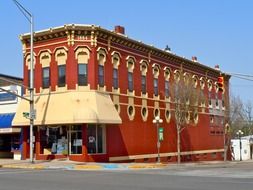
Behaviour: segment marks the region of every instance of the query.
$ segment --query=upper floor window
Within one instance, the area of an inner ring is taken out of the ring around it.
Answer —
[[[209,80],[207,81],[208,91],[212,91],[212,87],[213,85],[211,80]]]
[[[167,97],[168,99],[169,95],[169,81],[166,80],[165,83],[165,97]]]
[[[64,87],[66,84],[66,67],[67,55],[67,51],[66,47],[63,47],[56,50],[55,54],[55,58],[58,65],[58,87]]]
[[[146,82],[147,84],[146,80],[146,76],[147,72],[148,64],[146,60],[141,60],[140,64],[141,63],[140,67],[141,73],[141,91],[144,96],[146,93],[146,84],[147,86]]]
[[[88,77],[87,64],[79,63],[78,66],[78,85],[83,86],[87,86],[88,82]]]
[[[183,79],[186,86],[189,85],[190,81],[190,74],[186,72],[183,74]]]
[[[111,55],[112,55],[113,72],[113,87],[114,89],[118,89],[118,82],[119,84],[118,77],[118,69],[120,62],[120,54],[117,52],[113,51]]]
[[[114,68],[113,71],[113,87],[114,89],[118,89],[118,69]]]
[[[154,95],[157,96],[158,96],[158,79],[156,78],[154,78]]]
[[[154,87],[153,85],[154,89],[154,95],[157,96],[158,96],[158,83],[159,69],[160,69],[159,65],[155,64],[153,64],[153,72],[154,78],[153,83]]]
[[[135,58],[129,56],[127,57],[127,61],[128,77],[128,88],[129,92],[133,92],[134,91],[133,88],[133,72],[134,68]]]
[[[46,67],[42,69],[42,88],[49,88],[50,84],[50,71],[49,67]]]
[[[49,88],[50,84],[50,70],[51,56],[51,52],[50,50],[46,50],[42,52],[41,53],[39,57],[40,57],[40,63],[42,67],[42,86],[43,90],[45,88]]]
[[[112,59],[113,71],[112,75],[113,81],[112,80],[113,84],[112,85],[114,89],[118,89],[119,87],[119,82],[118,69],[120,62],[120,54],[117,52],[113,51],[112,54]]]
[[[147,76],[143,75],[141,77],[141,88],[142,94],[146,94],[146,77]]]
[[[201,77],[200,80],[200,84],[201,90],[204,90],[205,86],[205,81],[203,77]]]
[[[66,69],[65,65],[59,65],[58,68],[58,87],[62,87],[65,86],[66,82]]]
[[[128,72],[128,90],[131,92],[133,92],[133,73],[132,72]]]
[[[179,83],[181,76],[180,72],[177,70],[175,70],[174,73],[174,81],[177,83]]]
[[[88,47],[84,46],[78,46],[75,50],[75,58],[77,59],[78,67],[78,85],[81,86],[87,86],[88,84],[88,64],[90,56],[90,49]]]
[[[28,69],[28,73],[27,80],[28,83],[27,84],[28,87],[30,87],[30,82],[31,82],[30,78],[31,72],[30,73],[31,69],[31,56],[29,55],[27,55],[25,63]],[[35,54],[33,57],[33,70],[34,68],[36,64]],[[33,72],[34,74],[34,69]],[[34,77],[33,78],[34,80]]]
[[[198,84],[198,77],[195,75],[193,75],[192,78],[192,83],[194,88],[197,88]]]
[[[169,84],[170,74],[171,72],[169,68],[167,67],[165,67],[164,70],[165,84],[165,97],[168,98],[169,98],[170,94],[169,89]]]
[[[104,74],[105,76],[104,70],[104,66],[106,62],[106,53],[107,53],[105,49],[103,48],[98,48],[97,58],[98,62],[98,83],[99,87],[104,87]]]
[[[98,65],[98,70],[99,68],[98,75],[98,82],[100,87],[104,87],[104,66],[102,65]]]

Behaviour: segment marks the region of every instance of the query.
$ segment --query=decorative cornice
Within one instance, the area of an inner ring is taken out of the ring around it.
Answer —
[[[127,37],[126,35],[120,34],[104,29],[99,26],[91,25],[86,25],[70,24],[59,27],[51,28],[46,30],[35,32],[34,37],[35,44],[36,42],[48,40],[61,37],[67,37],[68,45],[74,45],[75,39],[80,40],[87,39],[87,36],[90,36],[91,44],[92,47],[96,47],[98,40],[106,40],[108,45],[108,49],[109,51],[112,45],[126,46],[129,48],[143,53],[145,55],[146,53],[150,62],[153,56],[158,57],[166,62],[171,61],[179,65],[183,63],[184,67],[192,67],[190,68],[196,67],[202,70],[204,73],[208,71],[208,75],[210,74],[214,76],[217,76],[224,73],[218,71],[213,68],[206,66],[198,62],[193,62],[192,60],[184,58],[170,52],[167,52],[150,45],[145,44],[140,41],[137,41]],[[30,34],[25,34],[20,36],[20,40],[24,43],[29,43],[30,39]]]

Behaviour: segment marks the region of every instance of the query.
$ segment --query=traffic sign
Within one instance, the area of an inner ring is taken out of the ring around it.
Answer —
[[[159,141],[163,141],[164,139],[163,135],[164,129],[165,128],[160,127],[159,130]]]

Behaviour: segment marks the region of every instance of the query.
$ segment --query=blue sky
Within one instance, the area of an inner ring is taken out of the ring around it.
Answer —
[[[249,0],[120,0],[99,0],[95,1],[79,0],[18,0],[21,4],[34,14],[35,22],[35,30],[40,30],[71,23],[99,25],[107,29],[112,30],[116,24],[125,26],[126,34],[131,38],[135,39],[162,49],[168,44],[176,55],[184,56],[190,59],[193,56],[197,56],[199,61],[203,64],[213,67],[218,63],[223,72],[243,73],[253,75],[253,71],[252,67],[253,61],[253,1]],[[0,18],[1,26],[0,33],[1,43],[0,47],[1,67],[0,73],[17,76],[23,76],[22,59],[22,48],[18,36],[20,34],[29,32],[29,23],[14,4],[12,0],[0,0]],[[253,102],[253,81],[240,80],[232,77],[231,82],[231,90],[233,94],[238,95],[245,101],[249,100]]]

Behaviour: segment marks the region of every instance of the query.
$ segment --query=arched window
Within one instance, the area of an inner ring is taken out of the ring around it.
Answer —
[[[175,70],[174,73],[174,80],[177,84],[180,80],[180,72],[177,70]]]
[[[30,85],[31,80],[30,82],[30,76],[31,72],[30,74],[31,67],[31,63],[30,65],[31,59],[31,58],[30,54],[26,56],[25,63],[28,69],[28,75],[27,76],[28,82],[27,86],[31,86]],[[33,60],[33,64],[35,68],[36,62],[35,55],[34,53]]]
[[[135,63],[135,59],[133,57],[129,57],[128,55],[127,59],[127,63],[128,75],[128,90],[129,92],[133,92],[133,87],[134,83],[133,78],[133,72]]]
[[[81,86],[87,86],[88,84],[88,61],[90,57],[90,50],[86,47],[78,47],[75,51],[75,58],[77,59],[78,67],[78,85]]]
[[[118,89],[119,85],[118,72],[118,67],[120,63],[120,54],[116,52],[113,52],[112,55],[113,72],[113,87],[115,90]]]
[[[192,83],[194,88],[197,88],[198,84],[198,77],[195,75],[193,75],[192,78]]]
[[[55,56],[58,67],[58,87],[64,87],[66,84],[66,66],[67,54],[67,50],[64,46],[63,48],[60,48],[55,51]]]
[[[154,92],[154,96],[158,96],[159,92],[158,86],[159,88],[158,83],[158,78],[160,70],[160,66],[156,64],[153,64],[153,78],[154,76],[153,82]]]
[[[104,65],[106,61],[106,53],[105,49],[101,48],[98,51],[98,57],[97,55],[98,63],[98,83],[99,87],[104,87]]]
[[[169,83],[171,72],[171,70],[167,67],[165,67],[164,70],[165,84],[165,97],[168,98],[170,97]]]
[[[140,62],[141,79],[141,91],[142,95],[145,95],[147,90],[146,87],[147,89],[146,85],[147,87],[146,80],[146,76],[148,68],[148,64],[147,61],[143,60]]]
[[[40,54],[40,63],[42,66],[42,87],[43,89],[48,88],[49,88],[50,84],[50,68],[51,56],[51,52],[47,51],[45,51]]]
[[[203,91],[205,87],[205,80],[202,76],[200,79],[200,87]]]

